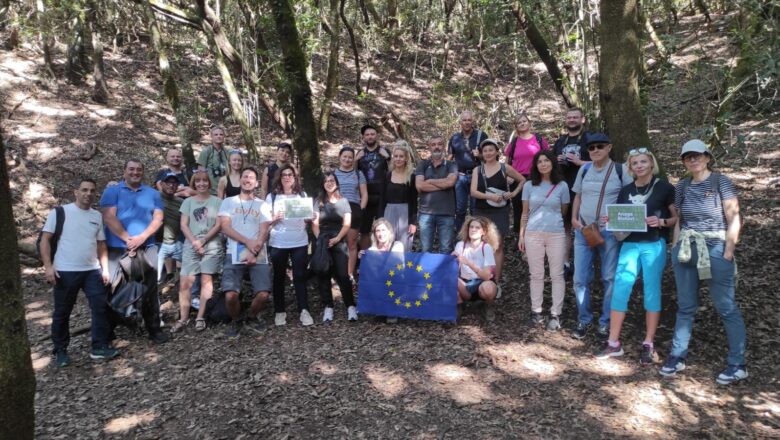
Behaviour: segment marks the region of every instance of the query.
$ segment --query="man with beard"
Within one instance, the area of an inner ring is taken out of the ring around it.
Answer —
[[[117,267],[125,254],[144,259],[145,270],[143,276],[145,289],[140,310],[150,339],[157,344],[167,342],[170,337],[159,328],[161,324],[159,306],[157,275],[156,271],[158,248],[155,237],[156,232],[162,225],[164,216],[163,205],[160,194],[152,188],[143,184],[144,166],[138,159],[130,159],[125,163],[123,180],[116,185],[106,188],[100,201],[100,206],[105,226],[106,243],[108,247],[108,258],[109,272],[113,278],[118,272]]]
[[[368,202],[362,213],[360,228],[361,237],[359,246],[363,251],[371,245],[370,233],[374,220],[382,216],[379,210],[381,197],[384,192],[387,181],[388,165],[390,154],[386,148],[380,145],[377,140],[378,134],[376,128],[368,124],[360,128],[363,141],[363,148],[357,152],[355,159],[359,170],[363,172],[367,182]]]
[[[216,125],[211,128],[210,132],[212,143],[213,144],[203,149],[198,157],[197,162],[198,168],[207,170],[212,184],[210,191],[212,195],[216,195],[219,179],[228,173],[228,154],[224,147],[225,139],[225,132],[222,126]]]
[[[420,229],[420,236],[423,253],[432,251],[434,236],[438,231],[439,241],[439,252],[443,254],[450,254],[454,248],[455,228],[455,185],[458,178],[458,169],[455,162],[444,159],[444,139],[440,136],[434,136],[429,139],[427,144],[430,151],[430,157],[419,164],[415,171],[415,179],[416,187],[420,195],[420,201],[418,211],[418,221]]]
[[[273,182],[275,178],[277,170],[291,162],[293,156],[292,145],[286,142],[280,142],[277,146],[277,157],[275,162],[265,167],[260,183],[260,197],[265,198],[273,187]]]
[[[163,191],[163,182],[170,173],[174,174],[178,181],[178,188],[175,194],[176,197],[185,198],[194,195],[194,191],[189,186],[189,180],[192,174],[187,172],[183,165],[183,159],[182,150],[175,148],[167,150],[166,157],[166,168],[159,170],[155,177],[155,185],[158,191]]]
[[[473,169],[480,163],[478,146],[489,136],[480,129],[474,129],[474,123],[473,114],[469,111],[464,111],[460,117],[460,123],[461,131],[452,135],[447,146],[448,157],[457,164],[458,175],[455,187],[456,207],[455,231],[459,231],[464,221],[468,210],[474,211],[474,199],[470,197],[471,182]]]
[[[570,200],[574,200],[575,195],[572,189],[580,167],[591,161],[586,144],[588,133],[584,129],[586,119],[582,109],[574,107],[567,111],[564,122],[566,133],[561,135],[555,142],[553,149],[556,155],[565,180],[570,190]],[[567,240],[564,259],[564,268],[566,273],[573,273],[570,261],[570,256],[572,245],[572,227],[570,215],[563,215]]]

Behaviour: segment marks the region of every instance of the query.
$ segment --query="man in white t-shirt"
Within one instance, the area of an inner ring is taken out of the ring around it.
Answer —
[[[88,300],[91,311],[91,334],[92,346],[90,357],[94,360],[109,360],[118,356],[119,352],[110,345],[110,327],[108,317],[107,294],[106,286],[110,279],[107,250],[101,213],[91,208],[96,198],[97,189],[95,181],[91,179],[82,179],[75,191],[75,202],[63,206],[60,212],[64,214],[61,233],[54,247],[58,211],[55,209],[50,211],[43,229],[40,245],[41,256],[44,264],[46,280],[53,285],[54,308],[51,329],[57,368],[69,366],[70,360],[67,351],[70,339],[69,328],[69,318],[76,301],[78,292],[83,289]]]
[[[253,195],[259,183],[259,175],[256,169],[249,167],[242,170],[240,182],[241,191],[239,195],[227,198],[222,203],[218,214],[222,231],[228,238],[221,285],[222,289],[225,293],[226,307],[232,321],[225,334],[231,339],[239,336],[240,301],[239,296],[244,275],[248,270],[250,277],[254,296],[244,325],[249,329],[259,333],[263,330],[262,322],[258,319],[258,315],[269,299],[272,285],[271,272],[266,249],[269,226],[272,218],[269,204]]]

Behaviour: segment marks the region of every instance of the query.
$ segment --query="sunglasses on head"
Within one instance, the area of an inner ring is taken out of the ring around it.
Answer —
[[[204,169],[196,169],[191,173],[195,174],[204,173],[208,173],[208,170]]]
[[[597,149],[600,150],[604,149],[608,144],[592,144],[588,146],[588,151],[596,151]]]
[[[233,149],[228,151],[228,154],[242,154],[242,151],[237,149]]]
[[[650,151],[646,148],[642,147],[642,148],[635,149],[631,149],[628,153],[629,156],[633,156],[641,154],[646,154]]]

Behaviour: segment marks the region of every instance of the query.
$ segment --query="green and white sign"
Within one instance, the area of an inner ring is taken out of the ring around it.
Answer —
[[[606,230],[616,232],[647,232],[647,227],[646,220],[647,215],[646,211],[647,205],[643,204],[639,205],[631,204],[610,204],[606,206],[608,219]]]
[[[312,198],[305,197],[303,198],[287,198],[283,200],[284,218],[287,219],[313,219],[313,202]]]

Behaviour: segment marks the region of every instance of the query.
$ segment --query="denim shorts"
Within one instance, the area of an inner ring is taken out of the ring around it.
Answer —
[[[479,295],[479,289],[480,285],[485,281],[480,278],[476,278],[469,280],[462,278],[461,279],[465,284],[467,290],[471,296],[470,301],[477,301],[481,299]]]

